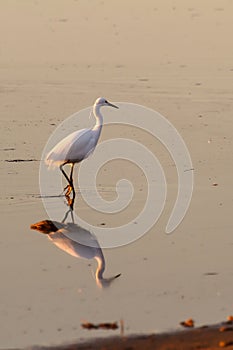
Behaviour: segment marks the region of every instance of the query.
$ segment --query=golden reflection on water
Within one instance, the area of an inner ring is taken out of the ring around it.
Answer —
[[[109,287],[110,285],[121,274],[118,274],[109,278],[104,278],[104,273],[106,266],[106,264],[103,252],[99,244],[97,239],[94,234],[78,225],[73,222],[64,223],[64,219],[62,222],[47,220],[43,220],[31,225],[31,229],[36,230],[47,235],[47,236],[58,248],[75,257],[85,259],[95,259],[97,263],[97,267],[95,273],[95,278],[97,286],[101,288]],[[65,218],[68,217],[66,213]]]

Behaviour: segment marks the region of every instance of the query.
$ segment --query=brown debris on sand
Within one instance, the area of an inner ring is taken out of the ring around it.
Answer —
[[[187,328],[193,328],[194,326],[194,320],[190,318],[191,319],[188,319],[185,321],[180,322],[180,325]]]
[[[88,322],[86,322],[81,324],[82,328],[89,329],[87,330],[96,329],[101,329],[110,330],[114,330],[119,328],[117,322],[110,323],[108,322],[103,323],[95,324]]]
[[[87,350],[123,350],[127,349],[138,350],[149,350],[153,349],[165,350],[169,349],[176,350],[193,350],[197,349],[202,350],[217,350],[221,348],[227,348],[227,350],[233,350],[233,337],[232,332],[220,332],[219,330],[222,324],[195,328],[188,328],[177,332],[143,335],[119,336],[93,339],[80,343],[78,340],[76,343],[58,346],[46,347],[30,347],[30,350]],[[92,323],[86,323],[86,327],[88,324],[91,328]],[[106,325],[105,323],[98,325]],[[113,326],[116,323],[112,323]]]

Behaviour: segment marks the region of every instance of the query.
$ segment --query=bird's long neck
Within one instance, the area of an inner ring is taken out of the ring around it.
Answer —
[[[104,288],[109,287],[112,282],[122,274],[119,274],[109,278],[104,278],[103,274],[105,270],[105,261],[104,256],[101,249],[99,249],[97,255],[96,253],[95,258],[97,262],[97,267],[95,275],[97,286],[100,288]]]
[[[97,283],[98,281],[103,279],[103,275],[105,268],[105,261],[104,257],[102,253],[102,251],[100,251],[98,255],[94,258],[97,260],[97,265],[98,263],[95,275],[96,279]]]
[[[93,109],[93,113],[96,119],[96,123],[93,129],[94,130],[100,131],[98,132],[100,133],[102,128],[103,122],[103,117],[100,111],[101,106],[97,105],[94,105]]]

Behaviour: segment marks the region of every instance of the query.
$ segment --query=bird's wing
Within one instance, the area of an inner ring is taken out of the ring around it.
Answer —
[[[87,129],[85,133],[83,133],[76,138],[75,138],[73,143],[72,143],[67,156],[71,161],[78,162],[86,158],[93,152],[95,147],[98,140],[96,133],[96,131],[91,129]]]
[[[68,161],[73,162],[78,162],[85,158],[91,138],[92,134],[92,129],[82,129],[72,133],[60,141],[48,154],[45,161],[47,165],[51,166],[58,166],[63,163]]]
[[[64,225],[64,228],[61,229],[56,232],[50,234],[48,237],[54,244],[62,250],[75,257],[83,258],[87,259],[91,259],[95,257],[100,248],[96,248],[88,244],[87,245],[88,241],[87,239],[86,244],[83,244],[79,242],[79,234],[81,233],[81,237],[82,235],[84,233],[79,231],[83,229],[79,227],[76,232],[69,232],[70,230],[68,226]],[[75,239],[67,237],[69,233],[75,237]],[[82,237],[81,238],[82,241]]]
[[[66,226],[63,227],[62,232],[65,236],[74,241],[85,246],[87,246],[95,248],[100,248],[98,241],[94,234],[82,227],[76,224],[71,223],[67,223]]]

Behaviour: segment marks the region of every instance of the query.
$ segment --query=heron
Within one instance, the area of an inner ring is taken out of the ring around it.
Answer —
[[[117,278],[122,274],[118,274],[109,278],[105,278],[103,275],[106,267],[105,260],[102,250],[95,235],[89,231],[74,223],[67,223],[55,221],[47,220],[43,220],[30,226],[31,229],[36,230],[42,233],[47,234],[47,236],[57,247],[71,255],[78,258],[88,259],[92,259],[94,258],[97,262],[97,266],[96,270],[95,275],[96,282],[98,287],[107,287]]]
[[[80,162],[88,157],[94,150],[96,146],[100,136],[103,124],[103,116],[100,111],[101,107],[105,106],[109,106],[115,108],[119,108],[119,107],[109,102],[103,97],[98,97],[93,106],[93,113],[96,119],[95,127],[87,129],[83,129],[73,132],[63,139],[57,144],[53,148],[47,155],[45,161],[48,166],[52,166],[59,167],[61,171],[68,183],[68,184],[64,189],[66,198],[69,198],[70,193],[73,192],[73,197],[72,206],[74,201],[75,195],[75,191],[73,183],[73,173],[74,165]],[[70,176],[67,175],[63,168],[67,164],[71,165]]]

